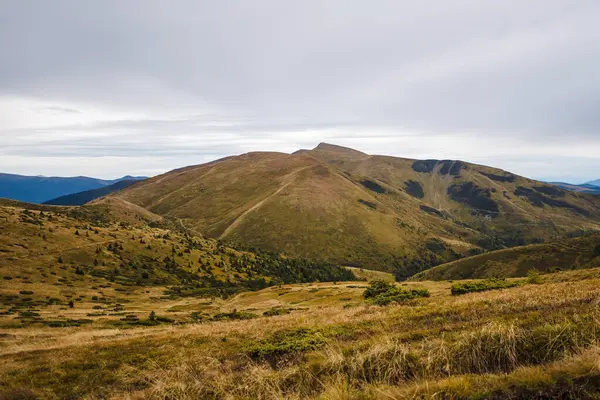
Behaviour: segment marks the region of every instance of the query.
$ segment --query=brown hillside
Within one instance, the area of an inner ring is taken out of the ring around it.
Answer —
[[[312,150],[302,150],[292,154],[260,152],[222,159],[211,163],[179,169],[142,182],[114,195],[211,237],[272,250],[353,265],[389,270],[395,265],[406,270],[407,276],[431,265],[466,255],[480,247],[493,248],[529,243],[543,237],[547,240],[560,238],[573,231],[600,229],[600,202],[597,197],[569,192],[496,169],[457,161],[413,160],[384,156],[372,156],[340,146],[321,144]]]
[[[593,235],[588,237],[574,238],[554,243],[523,246],[495,251],[441,265],[422,272],[414,276],[412,280],[453,280],[497,277],[501,278],[520,277],[526,276],[530,270],[535,269],[541,272],[553,272],[566,269],[580,269],[600,267],[600,235]]]

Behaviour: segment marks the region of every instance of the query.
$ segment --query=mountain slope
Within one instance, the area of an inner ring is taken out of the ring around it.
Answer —
[[[585,185],[590,185],[598,187],[600,187],[600,179],[592,181],[586,183]]]
[[[113,180],[105,180],[80,176],[76,177],[58,177],[28,176],[0,173],[0,198],[4,198],[33,203],[42,203],[56,198],[62,196],[103,187],[111,185],[124,180],[141,180],[146,177],[139,177],[125,176],[121,178]]]
[[[293,154],[275,153],[251,153],[176,170],[147,180],[113,195],[164,217],[179,221],[188,227],[212,237],[289,254],[390,271],[400,269],[406,277],[433,265],[453,260],[484,248],[490,249],[527,243],[543,238],[548,239],[563,237],[571,231],[600,229],[600,200],[592,196],[573,193],[495,169],[457,161],[413,160],[383,156],[373,156],[335,145],[322,144],[311,150],[301,150]]]
[[[311,262],[263,252],[255,253],[224,246],[216,240],[190,235],[171,226],[168,221],[119,201],[100,202],[91,206],[73,207],[46,206],[3,200],[0,205],[0,273],[5,284],[0,290],[0,304],[11,304],[10,294],[20,290],[29,293],[31,298],[26,306],[47,307],[49,298],[56,298],[65,303],[76,294],[78,298],[100,295],[117,299],[125,292],[138,292],[151,289],[173,297],[226,295],[244,290],[262,288],[279,283],[349,280],[355,277],[345,268]]]
[[[54,205],[70,206],[83,205],[91,201],[109,194],[123,189],[132,185],[139,180],[122,180],[113,184],[95,189],[88,190],[63,196],[44,202],[43,204]]]
[[[587,237],[573,238],[554,243],[530,245],[495,251],[441,265],[415,275],[411,280],[453,280],[498,277],[505,278],[526,276],[529,270],[536,269],[542,272],[552,271],[557,269],[579,269],[600,267],[600,235],[594,235]]]

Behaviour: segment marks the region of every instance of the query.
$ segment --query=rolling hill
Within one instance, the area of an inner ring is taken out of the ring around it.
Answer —
[[[350,271],[341,267],[316,263],[265,252],[254,253],[225,246],[216,240],[191,235],[148,212],[114,200],[93,206],[71,207],[44,206],[3,200],[0,204],[0,274],[4,283],[0,288],[0,304],[10,304],[12,298],[5,297],[17,290],[32,292],[26,306],[46,307],[49,298],[55,298],[62,302],[98,295],[99,289],[103,296],[116,299],[130,292],[151,289],[167,296],[183,297],[196,296],[219,296],[284,283],[345,280],[355,278]]]
[[[91,201],[109,194],[123,189],[132,185],[139,180],[121,180],[113,184],[95,189],[92,189],[59,197],[45,202],[43,204],[53,205],[72,206],[83,205]]]
[[[250,153],[175,170],[149,179],[110,196],[135,205],[211,237],[243,245],[342,264],[389,271],[396,270],[407,278],[426,268],[482,251],[562,238],[576,231],[600,231],[600,197],[571,192],[494,168],[452,160],[416,160],[366,154],[352,149],[323,143],[311,150],[299,150],[293,154],[262,152]]]
[[[494,251],[441,265],[415,275],[411,280],[452,280],[486,278],[497,277],[501,278],[520,277],[526,276],[529,270],[535,269],[541,272],[553,272],[563,269],[582,269],[600,267],[600,235],[594,235],[587,237],[573,238],[554,243],[530,245]]]
[[[113,180],[105,180],[81,176],[75,177],[60,177],[28,176],[0,173],[0,198],[4,198],[33,203],[42,203],[56,198],[62,196],[89,190],[96,189],[108,186],[124,180],[142,180],[146,177],[139,177],[125,176],[121,178]]]

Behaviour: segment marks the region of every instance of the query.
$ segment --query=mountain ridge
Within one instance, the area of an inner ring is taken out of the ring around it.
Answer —
[[[33,203],[41,203],[52,200],[59,197],[84,191],[96,189],[114,184],[124,180],[142,180],[146,177],[135,177],[128,175],[116,179],[110,180],[101,179],[83,176],[69,177],[56,177],[34,176],[0,173],[0,197],[21,201]]]
[[[499,169],[455,160],[417,160],[387,156],[370,155],[340,146],[323,143],[311,150],[302,150],[291,154],[271,152],[253,152],[175,170],[152,178],[112,195],[137,205],[163,217],[181,221],[187,226],[210,237],[254,247],[349,265],[390,271],[400,268],[406,277],[432,266],[466,256],[474,252],[531,243],[541,238],[552,240],[561,238],[576,230],[600,230],[600,203],[596,197],[567,191]]]

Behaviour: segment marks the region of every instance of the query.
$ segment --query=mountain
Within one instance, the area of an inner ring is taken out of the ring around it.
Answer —
[[[503,278],[526,276],[529,270],[536,269],[541,272],[551,272],[560,269],[579,269],[600,267],[600,235],[593,235],[588,237],[573,238],[554,243],[530,245],[495,251],[463,259],[438,266],[415,275],[411,280],[456,280],[498,277]]]
[[[311,150],[300,150],[292,154],[265,152],[255,152],[179,169],[154,177],[109,196],[121,199],[211,237],[253,248],[259,248],[347,265],[397,272],[407,278],[424,269],[482,251],[562,238],[575,231],[600,231],[600,197],[571,192],[494,168],[451,160],[415,160],[386,156],[370,155],[348,148],[323,143]]]
[[[600,179],[592,181],[586,183],[585,185],[589,185],[597,187],[600,187]]]
[[[554,185],[566,190],[591,194],[600,194],[600,186],[595,186],[591,184],[585,184],[577,185],[561,182],[550,182],[550,184]]]
[[[105,180],[81,176],[75,177],[60,177],[28,176],[0,173],[0,198],[6,198],[33,203],[42,203],[56,198],[62,196],[103,187],[108,186],[123,180],[142,180],[146,177],[139,177],[125,176],[121,178],[113,180]]]
[[[80,192],[63,196],[45,202],[42,204],[55,205],[72,206],[83,205],[91,201],[109,194],[123,189],[132,185],[139,180],[121,180],[113,184],[95,189]]]

